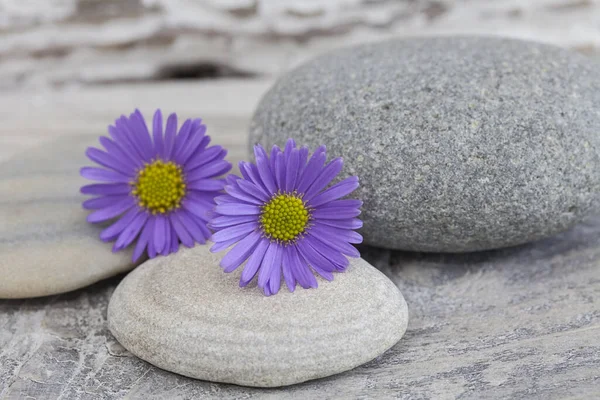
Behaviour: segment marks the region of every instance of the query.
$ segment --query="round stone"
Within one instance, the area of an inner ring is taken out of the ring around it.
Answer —
[[[118,253],[111,253],[112,244],[102,242],[98,235],[107,224],[92,225],[86,222],[87,213],[80,204],[87,198],[79,193],[80,187],[89,182],[79,176],[79,169],[89,163],[84,154],[86,147],[98,140],[77,136],[64,138],[14,157],[0,166],[0,298],[22,298],[52,295],[77,289],[131,269],[132,249],[127,249]]]
[[[267,298],[255,285],[240,289],[238,284],[240,271],[225,275],[219,265],[222,255],[209,253],[208,246],[198,246],[191,249],[182,248],[175,254],[150,260],[131,272],[115,290],[108,309],[109,328],[118,341],[136,356],[164,369],[198,379],[249,386],[270,387],[289,385],[346,371],[375,358],[394,345],[405,334],[408,318],[407,307],[402,295],[395,285],[379,271],[361,259],[352,259],[347,272],[336,274],[332,282],[320,280],[318,289],[305,290],[298,287],[292,294],[285,287],[276,295]]]
[[[340,50],[320,57],[283,76],[261,101],[251,124],[250,144],[283,145],[289,136],[312,148],[325,143],[331,156],[344,156],[346,174],[359,175],[362,186],[352,195],[363,199],[364,242],[377,246],[415,251],[462,252],[506,247],[546,237],[568,229],[597,208],[600,191],[600,65],[582,55],[539,43],[487,37],[440,37],[397,40]]]

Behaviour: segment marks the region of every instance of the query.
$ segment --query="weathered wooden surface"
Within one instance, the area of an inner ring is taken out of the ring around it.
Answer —
[[[56,0],[37,1],[0,0],[0,89],[136,81],[145,81],[204,76],[276,75],[319,53],[341,46],[393,37],[439,34],[491,34],[543,41],[591,53],[600,53],[600,5],[597,0],[395,0],[333,0],[321,1],[287,0]]]
[[[440,399],[531,398],[535,399],[600,398],[600,218],[596,217],[558,237],[517,248],[457,256],[419,254],[363,249],[364,257],[394,281],[402,291],[409,306],[410,319],[407,334],[395,347],[373,362],[343,374],[287,388],[264,390],[196,381],[159,370],[127,353],[113,338],[106,328],[106,306],[119,277],[72,293],[38,299],[0,302],[0,399],[88,399],[139,398],[154,399],[237,398],[297,399],[318,398],[369,398]],[[117,115],[137,106],[146,111],[158,105],[186,116],[204,116],[214,140],[230,147],[235,158],[245,154],[247,124],[257,99],[271,82],[223,81],[202,83],[115,86],[63,92],[23,92],[0,95],[0,161],[34,145],[67,134],[100,135]]]

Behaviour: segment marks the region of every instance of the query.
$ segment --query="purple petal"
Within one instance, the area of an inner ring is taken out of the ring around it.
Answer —
[[[262,263],[264,257],[267,249],[270,243],[268,240],[263,238],[258,244],[254,251],[250,256],[244,268],[240,278],[240,287],[245,287],[253,279]]]
[[[175,143],[175,138],[177,130],[177,115],[173,113],[169,115],[167,120],[165,132],[164,149],[164,156],[165,160],[170,161],[173,150]]]
[[[191,119],[186,119],[180,128],[178,133],[175,137],[175,144],[172,152],[171,159],[175,161],[180,164],[179,157],[184,148],[187,144],[188,139],[190,134],[193,127],[193,123]]]
[[[250,195],[264,203],[271,199],[266,195],[266,193],[256,186],[256,184],[250,182],[242,179],[239,179],[236,183],[240,190]]]
[[[276,187],[274,179],[265,150],[260,145],[256,145],[254,149],[256,161],[256,165],[258,170],[259,176],[262,182],[266,188],[269,194],[272,195],[277,192],[277,187]]]
[[[143,165],[143,161],[138,157],[133,154],[128,153],[123,146],[121,146],[107,137],[101,136],[99,140],[102,146],[106,149],[107,153],[111,155],[120,160],[133,170],[139,168]]]
[[[353,230],[362,228],[363,223],[360,219],[354,218],[342,220],[338,220],[330,219],[319,218],[319,222],[322,224],[337,228],[344,229],[348,229]]]
[[[299,170],[300,154],[298,149],[293,148],[288,155],[286,167],[284,188],[285,192],[291,193],[294,190]],[[286,148],[286,154],[288,151],[286,146]]]
[[[164,149],[163,130],[163,126],[162,113],[160,109],[157,109],[153,117],[153,137],[155,152],[155,154],[162,158],[164,157]]]
[[[124,183],[130,182],[131,178],[130,178],[115,171],[107,170],[95,167],[82,167],[80,171],[81,176],[85,178],[90,180],[94,180],[103,182]]]
[[[340,240],[346,241],[350,243],[356,243],[354,244],[362,243],[362,236],[358,233],[354,231],[350,230],[340,229],[325,225],[322,224],[318,221],[314,221],[312,229],[317,228],[323,232],[327,232],[333,236]]]
[[[117,238],[120,234],[130,223],[139,213],[144,212],[138,208],[132,208],[114,223],[110,226],[102,231],[100,235],[100,239],[105,242],[111,241]]]
[[[208,225],[212,230],[217,230],[231,226],[234,226],[243,223],[254,221],[258,221],[257,216],[221,216],[211,219]]]
[[[94,212],[88,215],[87,221],[91,223],[95,223],[105,221],[119,216],[124,213],[128,210],[135,205],[135,198],[128,196],[108,207]]]
[[[136,216],[131,222],[121,233],[118,238],[113,247],[113,251],[118,251],[128,246],[136,238],[146,222],[148,218],[148,214],[144,212],[139,212]]]
[[[180,164],[184,165],[193,153],[198,151],[198,147],[203,143],[205,143],[203,147],[207,145],[210,139],[204,135],[207,129],[205,125],[194,124],[188,137],[187,140],[182,149],[180,149],[177,158]]]
[[[135,137],[139,143],[142,149],[147,160],[151,160],[155,155],[155,153],[150,133],[146,124],[145,119],[141,112],[137,109],[130,115],[129,124],[131,131],[135,133]]]
[[[292,264],[289,259],[289,248],[294,246],[288,246],[283,249],[283,254],[282,269],[285,282],[290,292],[294,292],[296,284],[296,280],[292,271]]]
[[[155,217],[154,233],[152,239],[150,240],[154,243],[154,247],[157,253],[161,253],[166,245],[166,221],[165,216],[159,215]]]
[[[323,210],[327,209],[331,209],[350,208],[357,209],[361,207],[363,203],[361,200],[353,199],[344,199],[340,200],[336,200],[329,203],[324,204],[318,208]]]
[[[275,167],[274,172],[276,183],[277,188],[281,191],[285,191],[285,175],[286,167],[284,159],[285,159],[284,155],[280,152],[281,153],[277,153],[275,160]]]
[[[222,215],[228,215],[232,216],[239,215],[259,215],[261,212],[261,208],[257,206],[253,205],[242,204],[230,203],[225,203],[216,206],[214,211]]]
[[[257,246],[260,240],[260,232],[253,232],[243,239],[224,256],[220,264],[224,269],[224,272],[228,273],[233,271],[243,263]]]
[[[281,263],[281,253],[280,249],[281,247],[278,243],[274,242],[270,242],[269,246],[266,251],[259,270],[258,275],[258,286],[264,289],[270,278],[272,270],[277,262]]]
[[[354,176],[345,179],[342,181],[332,186],[323,192],[312,198],[308,195],[306,199],[310,207],[317,207],[330,202],[336,200],[349,194],[359,187],[358,177]]]
[[[288,159],[291,154],[292,150],[296,148],[296,143],[293,138],[289,138],[286,142],[284,149],[284,153]]]
[[[132,260],[133,262],[137,262],[142,255],[145,249],[148,244],[149,238],[153,235],[154,229],[154,218],[149,216],[147,222],[144,226],[141,233],[133,253]]]
[[[114,196],[106,196],[89,199],[83,202],[83,209],[94,210],[105,208],[110,206],[124,199],[128,195],[116,195]]]
[[[223,229],[213,234],[212,240],[216,242],[220,242],[232,239],[232,238],[246,235],[252,231],[257,229],[258,225],[256,221],[246,223],[237,225]]]
[[[300,193],[305,193],[308,188],[310,187],[321,171],[326,160],[326,154],[322,151],[316,151],[312,156],[308,162],[302,173],[296,190]]]
[[[171,224],[171,233],[170,231],[171,242],[170,253],[175,253],[178,251],[180,242],[175,230],[174,229]]]
[[[125,144],[126,143],[136,156],[145,161],[149,161],[151,160],[147,157],[135,131],[132,131],[128,125],[128,119],[123,114],[120,118],[115,121],[115,131],[119,137],[119,143]]]
[[[205,221],[209,221],[209,213],[214,206],[212,205],[207,207],[206,204],[199,202],[195,201],[191,201],[187,199],[182,201],[182,205],[186,210]]]
[[[304,198],[305,201],[309,201],[329,184],[341,171],[343,166],[343,162],[341,158],[336,158],[329,163],[320,173],[311,186],[306,190]]]
[[[200,191],[220,191],[224,189],[225,183],[225,179],[200,179],[187,184],[187,188]]]
[[[177,219],[185,228],[192,237],[195,242],[203,244],[207,241],[206,240],[210,235],[210,233],[206,234],[207,233],[205,227],[203,230],[203,225],[201,221],[196,220],[192,214],[184,210],[180,210],[171,214],[170,217],[173,219]]]
[[[234,197],[228,194],[226,195],[222,195],[216,196],[215,195],[214,200],[217,205],[219,204],[226,203],[234,203],[249,204]]]
[[[227,161],[223,160],[210,164],[203,168],[199,168],[186,175],[186,180],[189,182],[195,181],[206,178],[210,178],[222,175],[232,169],[232,165]]]
[[[272,196],[260,178],[260,175],[256,166],[256,165],[242,161],[238,163],[239,168],[242,175],[246,180],[254,184],[260,191],[264,193],[265,197],[269,198]]]
[[[271,151],[269,159],[269,166],[274,178],[275,178],[275,184],[277,185],[275,173],[276,169],[276,165],[275,167],[277,156],[279,154],[281,154],[281,150],[278,145],[274,145],[271,150]]]
[[[282,265],[283,253],[284,247],[279,246],[276,260],[273,265],[268,283],[270,294],[268,295],[276,294],[280,289],[281,285]]]
[[[299,182],[300,177],[303,171],[306,166],[306,163],[308,159],[309,150],[306,146],[302,146],[299,150],[299,169],[297,181]]]
[[[258,199],[244,191],[233,185],[230,185],[225,187],[226,192],[232,197],[233,197],[244,202],[256,205],[263,205],[265,202]],[[252,186],[252,184],[248,184]],[[249,182],[244,182],[247,183]]]
[[[324,242],[329,244],[333,248],[339,251],[343,254],[352,257],[360,257],[360,253],[358,251],[354,246],[349,243],[339,239],[333,236],[327,232],[321,230],[317,227],[312,227],[309,232],[308,236],[313,236],[317,239]]]
[[[296,242],[297,248],[302,255],[318,273],[318,269],[328,272],[336,271],[336,267],[333,263],[318,252],[311,246],[310,246],[306,240],[299,240]]]
[[[315,209],[312,213],[312,217],[315,219],[325,218],[326,219],[346,219],[356,217],[362,212],[358,209],[349,207],[339,208],[334,207],[328,208],[322,208],[320,207]]]
[[[131,186],[129,184],[121,183],[116,183],[114,184],[96,184],[86,185],[81,187],[80,191],[82,194],[97,195],[110,195],[129,194],[131,190]]]
[[[188,173],[193,170],[201,167],[216,160],[223,159],[228,152],[220,146],[213,146],[197,154],[193,154],[190,160],[189,159],[184,168],[185,172]],[[210,139],[209,135],[204,137],[209,139]]]
[[[315,236],[307,235],[304,240],[315,250],[328,260],[335,265],[338,271],[342,271],[346,269],[349,264],[349,260],[338,251],[327,245],[327,243],[313,237]]]
[[[318,288],[318,283],[314,275],[310,269],[307,262],[304,259],[298,252],[296,246],[287,246],[288,259],[291,264],[291,268],[296,279],[300,286],[306,289],[311,288]]]
[[[86,151],[86,155],[88,158],[104,167],[111,169],[122,174],[126,176],[132,176],[134,172],[133,168],[132,168],[111,155],[100,150],[92,147],[88,147]]]
[[[165,223],[165,245],[163,249],[160,253],[162,254],[160,255],[167,256],[170,252],[172,243],[172,239],[171,235],[172,229],[171,224],[169,218],[165,217],[164,219]]]
[[[177,215],[177,212],[173,212],[175,213],[170,214],[170,221],[173,228],[177,236],[182,243],[187,247],[193,247],[194,243],[194,240],[191,235],[182,223]]]

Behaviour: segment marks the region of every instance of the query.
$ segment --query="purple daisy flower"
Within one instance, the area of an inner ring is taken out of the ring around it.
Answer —
[[[224,159],[227,152],[220,146],[208,146],[211,137],[205,135],[206,127],[200,119],[186,120],[177,132],[177,115],[172,113],[168,118],[163,136],[163,118],[160,109],[155,112],[153,120],[153,132],[151,136],[141,112],[137,110],[128,117],[122,116],[108,130],[112,139],[100,136],[100,142],[106,151],[90,147],[85,153],[90,159],[105,168],[83,167],[80,172],[84,178],[101,182],[81,187],[81,193],[98,196],[83,202],[84,209],[95,210],[86,218],[89,223],[98,223],[118,218],[114,223],[101,232],[100,237],[104,242],[115,241],[113,252],[124,249],[138,238],[133,255],[133,262],[137,261],[147,249],[148,257],[152,258],[159,254],[165,255],[177,251],[180,242],[191,248],[195,242],[205,243],[211,234],[206,225],[209,219],[207,214],[215,207],[214,198],[225,187],[225,179],[214,179],[229,171],[232,165]]]
[[[359,257],[359,251],[350,243],[362,243],[362,236],[353,230],[362,227],[362,222],[356,218],[360,213],[361,200],[341,199],[356,189],[359,185],[357,176],[349,177],[326,189],[327,185],[341,172],[343,164],[342,158],[337,158],[325,165],[326,159],[325,145],[320,147],[308,158],[309,150],[305,147],[297,148],[293,140],[289,138],[283,152],[279,147],[274,146],[269,157],[261,145],[257,145],[254,149],[256,164],[243,162],[239,164],[243,178],[232,175],[227,176],[226,194],[216,197],[215,213],[208,226],[215,231],[211,239],[215,242],[210,251],[217,252],[236,244],[222,259],[221,264],[225,272],[232,272],[247,260],[240,279],[240,286],[245,287],[258,273],[258,285],[268,296],[276,293],[280,290],[282,274],[289,290],[293,292],[297,283],[304,288],[317,288],[317,283],[313,271],[327,280],[333,280],[333,272],[343,272],[349,263],[346,256]]]

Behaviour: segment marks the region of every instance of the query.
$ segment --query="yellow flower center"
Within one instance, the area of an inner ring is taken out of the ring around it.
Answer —
[[[302,200],[302,199],[292,194],[277,194],[268,202],[263,207],[260,221],[264,232],[269,238],[280,241],[291,241],[297,238],[300,234],[304,232],[307,226],[309,218],[309,212]]]
[[[139,206],[145,208],[154,214],[159,213],[164,214],[180,207],[181,201],[186,193],[186,187],[183,174],[181,167],[172,162],[165,162],[161,160],[157,160],[145,165],[138,173],[137,178],[133,184],[132,194],[137,197]]]

